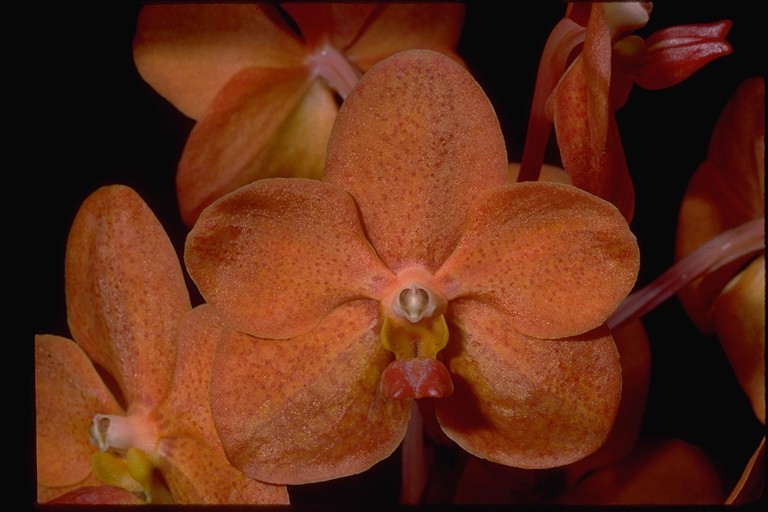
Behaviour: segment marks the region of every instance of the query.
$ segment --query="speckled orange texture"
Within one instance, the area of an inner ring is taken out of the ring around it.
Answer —
[[[122,409],[105,385],[87,356],[77,344],[71,340],[53,335],[38,335],[35,339],[35,357],[36,419],[38,499],[45,501],[66,491],[66,487],[89,482],[94,486],[97,482],[91,474],[90,456],[97,451],[96,446],[89,443],[88,430],[92,418],[96,413],[113,414],[123,414]],[[44,488],[59,488],[49,492]]]
[[[211,306],[205,304],[196,308],[182,325],[178,345],[178,355],[171,392],[158,408],[158,422],[161,427],[162,435],[159,451],[163,456],[161,469],[173,496],[183,496],[186,502],[201,504],[287,504],[289,500],[285,486],[271,485],[247,478],[244,474],[229,464],[216,432],[210,408],[209,391],[212,363],[217,343],[222,333],[223,325]]]
[[[377,257],[361,230],[354,201],[347,193],[338,187],[314,180],[276,179],[258,181],[224,198],[203,214],[188,237],[185,250],[185,260],[190,274],[206,299],[222,313],[230,326],[252,335],[269,338],[288,338],[308,332],[327,314],[339,305],[352,299],[377,297],[379,288],[394,277]]]
[[[392,453],[403,438],[410,413],[411,400],[390,400],[378,394],[379,377],[393,356],[380,346],[376,303],[369,301],[353,301],[335,309],[309,334],[289,340],[260,340],[232,330],[219,344],[214,361],[212,385],[212,408],[225,450],[233,463],[251,477],[275,482],[297,484],[336,478],[361,472]]]
[[[605,328],[573,339],[545,341],[523,335],[494,309],[474,300],[457,300],[450,304],[452,339],[442,354],[453,376],[455,390],[453,396],[434,402],[438,420],[446,434],[467,450],[495,462],[522,468],[543,468],[564,465],[582,458],[598,448],[612,427],[621,394],[621,371],[618,352],[610,335]]]
[[[355,197],[366,233],[383,261],[395,272],[410,264],[418,263],[434,273],[457,243],[467,210],[481,191],[506,181],[507,158],[502,133],[490,102],[473,78],[455,62],[431,51],[415,51],[382,62],[363,77],[340,110],[329,144],[325,180],[340,185]]]
[[[65,282],[68,322],[72,335],[94,361],[104,366],[118,381],[127,401],[135,406],[153,407],[169,386],[175,357],[175,339],[179,322],[191,307],[178,256],[163,228],[137,193],[125,186],[115,185],[103,188],[85,200],[73,223],[68,240],[65,264]]]
[[[599,326],[631,290],[639,269],[639,252],[634,235],[620,213],[609,203],[569,185],[527,182],[500,187],[486,194],[470,214],[461,243],[436,275],[449,299],[466,297],[485,302],[505,314],[514,327],[527,335],[541,338],[558,338],[580,334]]]

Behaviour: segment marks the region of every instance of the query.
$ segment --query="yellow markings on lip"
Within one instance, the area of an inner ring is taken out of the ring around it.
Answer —
[[[162,504],[168,504],[173,502],[170,492],[156,473],[156,466],[147,454],[138,448],[132,447],[124,455],[111,451],[97,451],[92,458],[92,468],[94,475],[106,485],[122,488],[143,498],[147,503]]]
[[[399,322],[386,316],[381,331],[381,342],[383,347],[394,353],[397,360],[424,357],[435,358],[438,352],[447,345],[449,335],[448,328],[443,315],[439,316],[427,322],[413,323]]]

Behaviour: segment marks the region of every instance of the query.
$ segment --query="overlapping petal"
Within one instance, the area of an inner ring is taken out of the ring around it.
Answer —
[[[612,205],[575,187],[552,183],[534,183],[526,182],[499,187],[485,194],[471,212],[461,242],[436,275],[449,299],[468,298],[489,304],[505,315],[516,329],[529,336],[540,338],[559,338],[580,334],[599,326],[631,290],[639,269],[639,254],[635,239],[623,217]]]
[[[353,301],[337,307],[310,332],[290,340],[263,340],[231,330],[219,343],[214,360],[211,394],[214,417],[225,450],[233,464],[252,477],[274,482],[298,484],[335,478],[361,472],[391,454],[403,438],[410,413],[411,401],[388,399],[378,393],[380,375],[393,356],[379,344],[380,322],[378,304],[372,301]]]
[[[463,67],[438,52],[427,50],[413,50],[383,61],[366,73],[341,108],[329,142],[325,181],[340,185],[356,199],[367,236],[383,261],[395,272],[409,265],[418,264],[434,272],[453,249],[460,235],[467,209],[484,189],[505,183],[507,162],[504,140],[491,104],[479,86]]]
[[[212,363],[217,342],[222,334],[223,324],[209,305],[201,305],[194,309],[183,323],[178,340],[178,355],[171,392],[158,408],[158,417],[162,438],[159,450],[164,456],[161,471],[173,495],[179,502],[202,504],[228,504],[289,503],[286,487],[267,484],[248,478],[228,462],[215,428],[208,398]]]
[[[180,160],[176,184],[182,217],[188,225],[192,225],[202,209],[223,195],[258,179],[273,177],[295,177],[320,178],[326,155],[325,147],[338,109],[333,93],[319,82],[310,80],[309,69],[303,68],[266,70],[262,68],[250,68],[240,72],[230,79],[209,106],[205,116],[192,129]]]
[[[523,335],[499,311],[473,300],[455,300],[450,305],[450,317],[453,322],[452,341],[442,353],[454,377],[455,391],[453,395],[434,403],[438,419],[445,433],[469,452],[496,462],[517,467],[536,468],[559,466],[575,461],[594,451],[603,443],[613,424],[621,393],[621,372],[618,353],[611,337],[605,328],[574,339],[544,341]]]
[[[289,338],[308,332],[326,315],[343,303],[360,298],[377,298],[382,287],[394,277],[379,260],[361,228],[355,202],[349,194],[337,186],[315,180],[275,178],[256,182],[224,197],[205,211],[187,238],[185,259],[188,270],[206,300],[225,316],[230,326],[255,336],[270,338]]]
[[[270,3],[252,4],[241,3],[225,4],[169,4],[146,4],[140,12],[133,43],[134,60],[141,76],[159,93],[186,115],[194,119],[200,119],[219,91],[234,75],[246,68],[299,68],[303,66],[306,51],[301,40],[282,18],[275,5]]]
[[[753,78],[742,83],[724,109],[713,132],[707,157],[690,180],[681,205],[676,242],[676,258],[681,259],[718,234],[752,220],[764,217],[765,179],[764,142],[765,126],[765,92],[763,79]],[[681,291],[679,295],[689,315],[699,328],[706,332],[713,332],[711,312],[714,299],[745,263],[743,258],[700,278]]]
[[[67,244],[65,275],[68,321],[73,337],[93,360],[108,370],[118,381],[127,402],[137,406],[153,407],[169,387],[175,356],[175,339],[179,322],[191,307],[181,268],[175,250],[163,228],[149,208],[133,190],[127,187],[116,185],[100,189],[85,200],[73,222]]]
[[[38,335],[35,339],[36,420],[38,500],[45,501],[62,494],[72,487],[78,485],[97,485],[98,481],[91,474],[91,455],[98,449],[89,442],[88,431],[91,420],[96,413],[123,414],[122,408],[104,382],[83,350],[72,340],[52,335]]]

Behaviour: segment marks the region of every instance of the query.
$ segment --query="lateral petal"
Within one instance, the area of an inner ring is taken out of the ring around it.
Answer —
[[[232,463],[252,478],[283,484],[298,484],[333,479],[362,472],[387,457],[397,448],[405,433],[412,400],[387,400],[378,392],[381,373],[393,356],[380,346],[378,305],[372,301],[354,301],[334,309],[311,333],[289,340],[262,340],[232,330],[219,343],[214,360],[211,390],[213,414],[225,451]]]
[[[258,181],[226,196],[204,211],[187,238],[185,256],[188,271],[204,297],[224,316],[230,326],[252,335],[267,338],[290,338],[308,332],[325,316],[344,302],[361,298],[376,298],[381,288],[394,277],[378,258],[369,244],[361,227],[355,203],[351,196],[337,186],[315,180],[295,178],[273,178]]]
[[[452,339],[442,353],[454,379],[455,389],[453,396],[435,402],[437,416],[444,432],[468,452],[491,461],[511,466],[533,469],[560,466],[576,461],[597,450],[609,434],[616,416],[621,392],[621,371],[618,352],[610,335],[605,328],[577,338],[554,340],[542,340],[528,337],[516,331],[503,315],[492,308],[472,300],[452,301],[448,314],[452,322]]]
[[[180,330],[177,362],[171,391],[158,409],[158,421],[161,431],[161,452],[164,457],[161,470],[177,503],[196,504],[288,504],[288,495],[285,487],[267,484],[248,478],[228,462],[214,425],[210,405],[209,392],[212,362],[217,343],[224,329],[223,323],[210,305],[204,304],[194,309],[186,319]]]
[[[365,232],[383,261],[396,272],[408,265],[421,265],[429,271],[435,271],[453,249],[461,233],[465,212],[481,191],[506,181],[507,160],[504,140],[494,111],[484,92],[468,72],[448,56],[429,50],[409,50],[383,60],[364,75],[342,105],[329,141],[325,180],[340,185],[357,200]]]
[[[135,191],[121,184],[99,188],[84,201],[73,222],[68,240],[65,261],[65,285],[68,321],[72,335],[94,361],[105,367],[116,378],[129,405],[153,407],[167,390],[172,374],[176,351],[175,342],[179,322],[191,307],[188,293],[176,251],[159,221]]]
[[[507,316],[516,329],[529,336],[541,338],[561,338],[581,334],[602,324],[634,286],[639,266],[639,251],[636,240],[625,220],[612,205],[575,187],[556,183],[525,182],[506,185],[487,192],[471,210],[463,237],[455,250],[435,276],[449,299],[469,298],[486,303]]]
[[[36,335],[35,340],[35,375],[37,462],[37,479],[39,487],[61,488],[60,492],[44,491],[38,498],[45,501],[69,490],[68,486],[84,482],[91,474],[91,455],[99,449],[89,442],[89,428],[95,414],[123,414],[122,409],[95,369],[85,352],[72,340],[53,335]]]

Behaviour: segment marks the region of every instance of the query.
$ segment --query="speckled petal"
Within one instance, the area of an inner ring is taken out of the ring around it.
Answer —
[[[315,180],[292,178],[274,178],[259,181],[229,194],[205,210],[187,238],[185,253],[187,269],[202,294],[227,320],[230,326],[252,335],[268,338],[289,338],[308,332],[326,315],[342,303],[359,298],[376,298],[381,287],[394,278],[377,257],[364,235],[353,199],[339,187]]]
[[[364,75],[342,105],[329,142],[325,180],[339,185],[351,193],[358,205],[367,235],[383,261],[395,272],[409,265],[421,265],[429,271],[435,271],[453,249],[461,233],[467,209],[481,191],[505,182],[507,178],[507,161],[504,140],[493,108],[481,88],[467,71],[449,57],[430,50],[409,50],[383,60]]]
[[[558,338],[577,335],[598,327],[628,294],[635,282],[639,265],[639,250],[634,236],[618,210],[606,202],[575,187],[556,183],[526,182],[499,187],[485,194],[471,211],[464,236],[457,248],[435,276],[449,299],[466,297],[487,303],[506,315],[514,327],[527,335],[542,338]]]
[[[52,489],[42,491],[38,498],[44,501],[67,491],[69,486],[84,482],[91,474],[91,455],[98,449],[89,442],[89,428],[94,414],[124,414],[120,406],[101,378],[83,350],[72,340],[52,335],[37,335],[35,339],[35,372],[37,463],[38,487],[61,488],[57,491]]]
[[[268,68],[300,67],[307,53],[299,37],[288,26],[274,6],[267,3],[257,4],[185,4],[166,3],[157,5],[145,5],[140,12],[133,43],[134,59],[139,73],[152,87],[190,118],[199,119],[217,93],[232,76],[244,69],[253,67]]]
[[[106,368],[117,380],[128,404],[150,407],[156,404],[169,385],[175,357],[175,339],[179,322],[190,309],[190,300],[177,254],[162,226],[149,208],[132,189],[119,185],[99,188],[85,200],[74,221],[68,239],[65,266],[65,280],[68,320],[73,337],[93,360]]]
[[[206,304],[196,307],[185,320],[180,331],[177,362],[171,391],[158,409],[158,420],[162,438],[160,451],[164,457],[161,470],[176,502],[182,504],[288,504],[288,495],[285,487],[267,484],[248,478],[229,463],[223,450],[214,424],[210,406],[209,389],[212,364],[216,345],[224,329],[223,324],[210,305]]]
[[[336,308],[311,333],[289,340],[262,340],[233,331],[219,343],[214,361],[211,392],[213,414],[224,448],[232,463],[251,477],[276,483],[297,484],[333,479],[362,472],[388,456],[397,448],[405,433],[412,400],[388,400],[378,392],[381,373],[393,356],[380,346],[378,305],[371,301],[354,301]]]
[[[453,301],[447,314],[452,326],[451,339],[442,354],[454,378],[455,390],[453,396],[435,402],[437,417],[445,433],[471,454],[502,464],[532,469],[559,466],[576,461],[593,452],[605,441],[616,417],[621,391],[621,371],[618,352],[610,335],[602,329],[581,337],[561,340],[539,340],[518,333],[497,310],[474,301]]]

